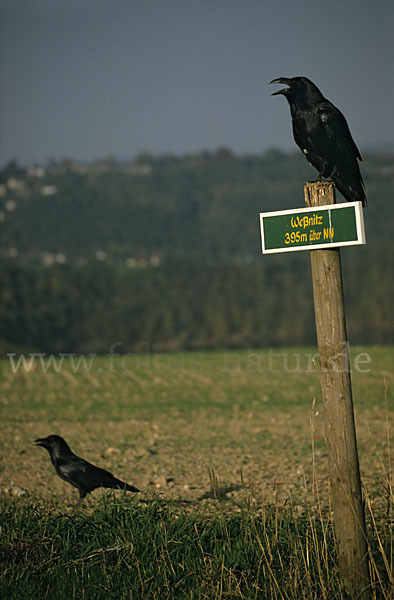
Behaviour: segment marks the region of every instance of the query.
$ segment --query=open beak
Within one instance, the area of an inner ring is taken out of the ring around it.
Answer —
[[[274,83],[281,84],[290,85],[290,81],[292,81],[288,78],[282,77],[280,77],[271,81],[270,84]],[[271,94],[272,95],[286,94],[286,93],[288,89],[289,88],[283,88]]]
[[[41,446],[45,448],[49,447],[48,446],[46,438],[39,438],[33,441],[36,446]]]

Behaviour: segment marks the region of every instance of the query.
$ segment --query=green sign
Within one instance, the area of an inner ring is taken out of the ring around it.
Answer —
[[[339,246],[365,244],[365,236],[362,207],[361,202],[350,202],[345,205],[328,205],[319,207],[260,213],[260,222],[263,253],[272,253],[334,247]]]

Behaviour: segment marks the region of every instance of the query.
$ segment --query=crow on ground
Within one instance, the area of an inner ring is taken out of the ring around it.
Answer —
[[[140,490],[116,478],[108,471],[98,467],[79,457],[73,453],[64,439],[57,435],[49,435],[48,437],[36,439],[34,443],[38,446],[44,447],[49,453],[51,461],[58,476],[78,489],[80,497],[77,506],[81,503],[86,494],[99,487],[115,489],[120,489],[131,492],[139,492]]]
[[[326,99],[314,83],[305,77],[280,77],[269,82],[285,84],[289,87],[273,92],[274,95],[284,94],[290,106],[294,137],[295,141],[310,163],[318,170],[320,178],[324,177],[333,181],[347,201],[361,201],[363,206],[367,205],[363,181],[357,160],[362,160],[360,153],[353,139],[345,118],[338,108]]]

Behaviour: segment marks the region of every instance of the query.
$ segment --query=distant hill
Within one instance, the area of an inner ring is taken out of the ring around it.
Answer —
[[[276,210],[304,206],[303,187],[305,180],[314,178],[316,174],[298,151],[288,154],[272,150],[260,156],[236,156],[226,149],[219,149],[215,154],[206,153],[181,157],[140,155],[133,163],[122,163],[111,160],[82,166],[71,161],[50,163],[44,168],[17,169],[17,165],[8,165],[0,174],[0,213],[3,251],[22,262],[76,261],[80,263],[91,260],[112,261],[137,265],[149,261],[157,265],[170,258],[201,261],[208,264],[249,262],[260,254],[258,213],[263,210]],[[394,226],[393,186],[394,182],[394,154],[367,154],[361,166],[367,189],[368,207],[365,213],[368,244],[391,243]]]
[[[309,258],[309,252],[261,256],[258,212],[304,206],[303,183],[317,175],[298,151],[287,155],[274,149],[259,156],[236,156],[223,147],[216,152],[177,157],[141,155],[131,163],[108,160],[86,165],[66,161],[25,169],[12,162],[0,172],[0,214],[2,266],[0,273],[0,344],[3,351],[88,352],[107,353],[116,341],[118,352],[266,346],[315,343],[315,336]],[[368,245],[343,249],[342,254],[350,343],[390,343],[394,338],[393,299],[394,153],[365,154],[362,168],[369,203],[364,212]]]

